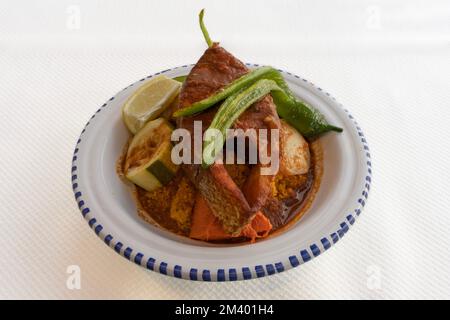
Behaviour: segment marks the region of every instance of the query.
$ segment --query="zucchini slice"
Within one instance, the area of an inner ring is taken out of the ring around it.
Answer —
[[[179,167],[172,162],[171,157],[172,144],[170,139],[172,131],[172,126],[163,117],[158,119],[148,122],[133,138],[128,149],[127,156],[125,163],[125,176],[132,182],[148,191],[152,191],[170,182],[176,173]]]

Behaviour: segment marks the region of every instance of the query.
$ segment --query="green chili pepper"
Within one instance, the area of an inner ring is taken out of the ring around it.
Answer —
[[[266,75],[268,71],[274,69],[270,67],[262,67],[253,70],[232,82],[216,93],[211,96],[193,104],[187,107],[174,112],[174,117],[189,116],[200,112],[209,108],[222,100],[254,83],[256,81],[262,78]]]
[[[217,130],[210,140],[206,141],[203,146],[203,156],[202,167],[205,168],[209,167],[214,161],[216,156],[222,148],[226,137],[226,130],[229,129],[236,119],[249,107],[272,91],[281,91],[281,89],[274,80],[262,79],[256,82],[247,88],[231,95],[225,100],[219,108],[212,121],[208,130],[213,129]]]
[[[272,93],[278,114],[299,131],[303,135],[310,138],[328,131],[333,131],[342,132],[341,128],[328,124],[321,113],[296,98],[279,71],[271,67],[261,67],[251,71],[243,76],[234,81],[215,94],[190,106],[174,112],[175,117],[192,115],[207,109],[222,100],[245,88],[260,79],[269,79],[275,81],[282,90]]]
[[[343,132],[342,128],[341,128],[328,124],[323,115],[317,110],[296,98],[294,94],[290,89],[286,82],[278,70],[273,69],[266,74],[267,78],[275,81],[282,90],[271,93],[277,109],[277,113],[290,124],[295,128],[304,136],[310,138],[329,131]]]

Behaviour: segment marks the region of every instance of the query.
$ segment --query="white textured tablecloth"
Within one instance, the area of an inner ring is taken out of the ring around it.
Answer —
[[[444,1],[282,1],[22,1],[2,1],[0,16],[0,241],[3,250],[0,259],[0,298],[226,298],[450,298],[450,169],[450,1]],[[266,278],[236,283],[208,283],[183,281],[153,273],[128,262],[102,243],[81,217],[73,197],[70,181],[70,168],[73,149],[82,127],[100,105],[122,88],[146,75],[171,67],[195,62],[206,48],[198,27],[197,14],[202,7],[207,7],[206,22],[213,40],[220,40],[223,46],[244,61],[272,65],[299,74],[326,89],[350,110],[365,131],[373,157],[374,179],[367,207],[354,227],[337,245],[320,257],[296,269]],[[81,271],[81,290],[67,289],[67,267],[78,264]]]

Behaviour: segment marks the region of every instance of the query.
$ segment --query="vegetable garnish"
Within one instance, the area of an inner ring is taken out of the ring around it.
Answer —
[[[282,90],[272,93],[278,114],[299,131],[303,135],[309,138],[330,131],[342,132],[342,128],[328,124],[321,113],[296,98],[279,71],[269,66],[265,66],[253,70],[234,81],[215,94],[207,98],[195,103],[188,107],[179,110],[174,113],[174,117],[193,115],[209,108],[220,101],[233,95],[242,90],[248,86],[261,79],[269,79],[275,81]]]
[[[127,156],[124,169],[126,178],[147,191],[152,191],[170,182],[177,171],[179,167],[171,161],[171,154],[172,146],[170,138],[173,130],[171,124],[163,118],[159,118],[148,122],[133,138],[128,149]]]
[[[207,109],[211,107],[217,103],[233,94],[238,92],[250,85],[256,81],[264,77],[272,68],[270,67],[262,67],[255,69],[246,74],[232,82],[216,93],[207,98],[193,104],[185,108],[175,111],[173,117],[188,116],[198,113]]]
[[[172,79],[181,83],[184,83],[187,77],[187,75],[182,76],[175,77]]]
[[[151,79],[140,87],[127,99],[122,108],[122,118],[127,127],[132,134],[136,134],[147,122],[155,119],[163,113],[177,97],[180,91],[181,86],[180,82],[174,80],[169,78],[164,75],[160,75]]]
[[[204,13],[204,9],[203,9],[200,11],[199,18],[200,27],[206,42],[207,42],[208,47],[210,47],[214,44],[213,43],[205,26],[203,20]]]
[[[212,134],[208,140],[204,142],[203,149],[203,154],[202,167],[206,168],[213,164],[216,156],[222,148],[226,137],[226,130],[229,129],[236,119],[249,107],[272,91],[278,91],[282,89],[277,85],[275,81],[266,79],[261,79],[245,89],[229,96],[220,107],[214,117],[207,131],[212,129],[216,129],[216,131],[210,131]]]
[[[272,95],[274,101],[277,109],[277,113],[304,136],[310,138],[321,134],[330,131],[343,132],[342,128],[328,124],[323,115],[317,110],[296,98],[281,74],[278,70],[272,68],[272,69],[267,75],[268,78],[276,82],[278,86],[282,89],[281,91],[273,92]]]

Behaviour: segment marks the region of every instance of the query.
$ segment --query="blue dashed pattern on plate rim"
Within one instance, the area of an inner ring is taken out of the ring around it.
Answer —
[[[95,220],[95,212],[90,211],[89,206],[83,199],[83,191],[79,189],[77,172],[78,170],[77,159],[80,151],[79,146],[86,129],[97,114],[107,107],[114,98],[113,96],[95,112],[86,124],[76,144],[72,160],[71,177],[72,189],[81,214],[98,236],[110,247],[122,256],[138,265],[153,271],[166,275],[189,280],[216,281],[235,281],[241,279],[245,280],[262,277],[279,273],[307,262],[316,257],[336,243],[345,235],[361,213],[367,201],[372,179],[372,168],[371,157],[367,141],[360,127],[352,115],[326,91],[307,80],[289,72],[278,69],[280,72],[299,79],[328,96],[344,110],[355,127],[365,154],[367,169],[364,187],[355,203],[355,209],[346,216],[345,220],[341,222],[338,229],[334,232],[321,238],[320,243],[313,243],[309,247],[298,250],[298,255],[289,256],[284,263],[280,261],[271,264],[242,267],[241,269],[231,268],[220,268],[216,270],[189,268],[184,270],[182,265],[175,264],[172,266],[163,261],[158,261],[154,258],[135,251],[132,247],[126,246],[103,228],[100,221]],[[146,77],[122,89],[123,91],[152,77],[174,70],[188,67],[193,65],[185,65],[162,71]],[[250,67],[258,67],[261,65],[246,63]]]

